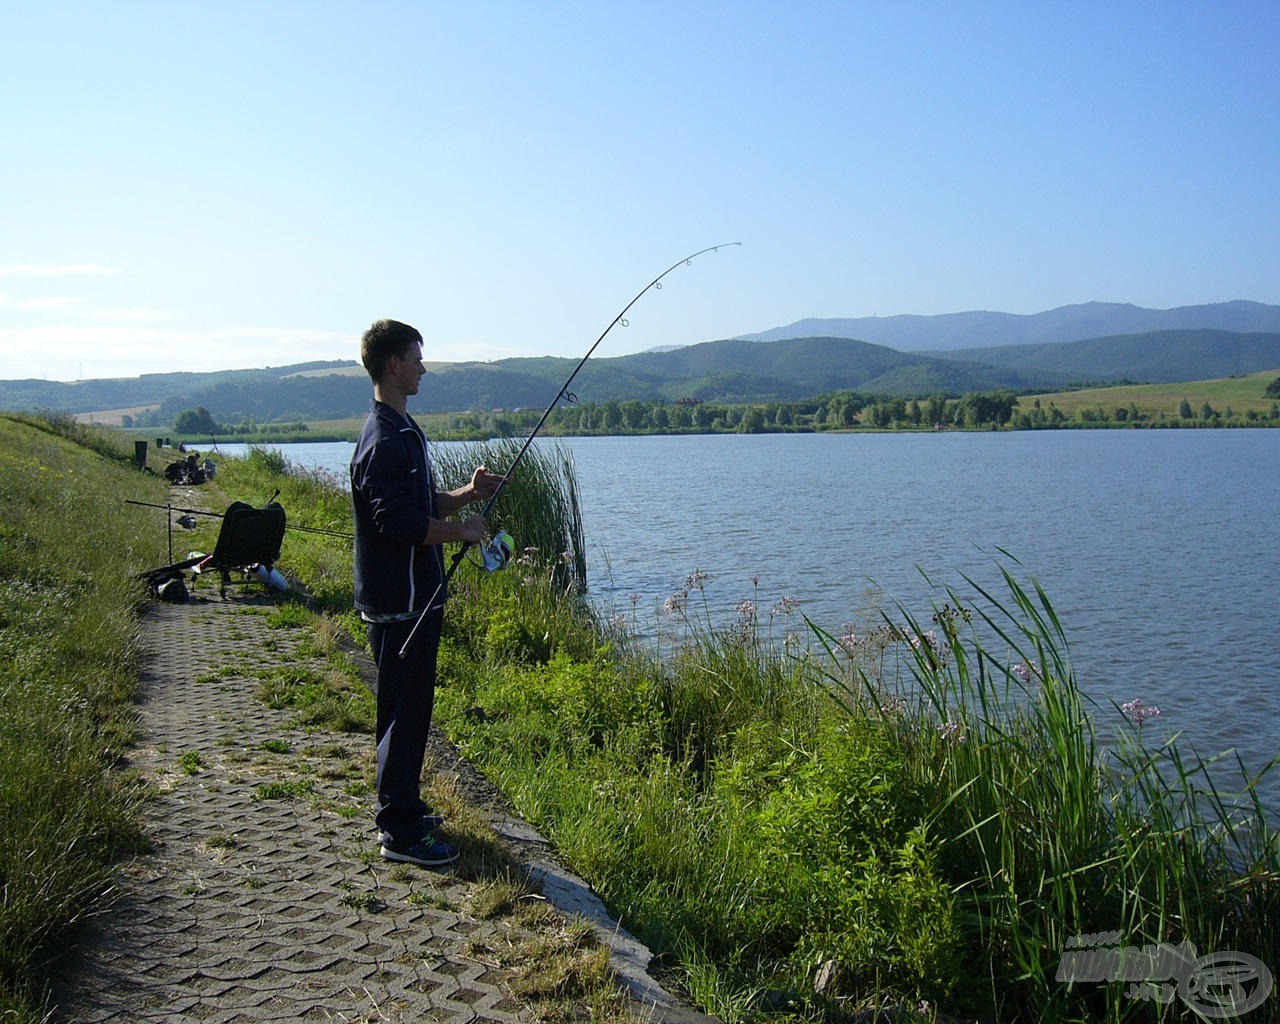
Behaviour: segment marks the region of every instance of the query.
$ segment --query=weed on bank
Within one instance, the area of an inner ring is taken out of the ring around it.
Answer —
[[[571,486],[557,505],[548,496],[572,470],[543,462],[528,492],[515,480],[501,507],[521,555],[504,573],[487,575],[465,560],[454,581],[442,652],[438,720],[474,763],[491,776],[707,1009],[730,1021],[884,1011],[899,1019],[935,1019],[940,1014],[995,1020],[1162,1020],[1197,1012],[1275,1020],[1280,993],[1250,1008],[1262,981],[1215,982],[1204,963],[1234,953],[1273,970],[1280,958],[1280,843],[1258,797],[1268,765],[1238,794],[1223,793],[1212,766],[1144,727],[1140,708],[1092,707],[1072,674],[1064,629],[1044,591],[1006,574],[1004,591],[966,602],[944,592],[927,622],[900,608],[836,636],[799,624],[778,644],[750,601],[727,629],[711,630],[695,615],[699,573],[668,609],[660,647],[641,645],[622,626],[593,616],[582,591],[581,533]],[[1124,972],[1108,950],[1196,951],[1162,977],[1155,959]],[[501,456],[480,450],[443,469],[446,486],[458,486],[476,460],[502,467]],[[1102,715],[1123,726],[1105,748],[1095,737]],[[1085,970],[1064,971],[1081,948],[1100,951]],[[301,492],[289,500],[291,517],[311,508]],[[350,603],[335,583],[332,607]]]
[[[900,608],[836,637],[810,626],[808,643],[773,642],[751,601],[728,628],[712,631],[692,613],[700,574],[668,609],[670,622],[659,650],[634,643],[623,629],[590,616],[578,593],[552,584],[555,552],[536,552],[522,568],[496,577],[465,576],[454,597],[442,660],[441,720],[468,756],[490,774],[606,899],[622,921],[674,966],[701,1005],[730,1021],[787,1011],[807,1016],[887,1008],[930,1020],[940,1008],[989,1020],[1154,1020],[1189,1012],[1276,1014],[1266,966],[1280,963],[1280,842],[1259,796],[1273,765],[1241,767],[1242,792],[1225,793],[1216,766],[1145,726],[1141,708],[1094,707],[1081,693],[1071,667],[1065,631],[1045,591],[1006,572],[1001,593],[981,591],[967,604],[945,591],[927,622]],[[1113,939],[1100,953],[1199,951],[1166,977],[1134,967],[1071,974],[1072,950],[1099,936]],[[1217,981],[1206,964],[1237,953],[1244,982]],[[1095,734],[1101,716],[1114,736],[1104,747]]]
[[[136,614],[145,592],[132,574],[166,562],[165,534],[125,500],[163,500],[163,480],[130,467],[131,445],[114,433],[75,424],[69,417],[0,415],[0,703],[0,997],[0,1018],[17,1022],[41,1020],[46,972],[76,922],[99,906],[109,887],[110,863],[142,842],[135,823],[139,794],[129,778],[113,771],[132,734],[131,700],[137,676],[138,639]]]
[[[690,623],[660,658],[589,630],[556,633],[542,611],[519,632],[535,643],[492,643],[495,632],[509,638],[529,578],[492,581],[487,627],[478,595],[465,615],[480,621],[448,644],[440,714],[466,755],[488,771],[639,936],[677,965],[697,1001],[728,1021],[748,1020],[785,1010],[806,1016],[887,1008],[931,1020],[938,1007],[987,1020],[1155,1020],[1192,1009],[1251,1009],[1265,978],[1205,995],[1195,963],[1175,974],[1063,973],[1078,943],[1111,934],[1110,948],[1198,950],[1190,959],[1239,951],[1248,964],[1276,964],[1280,955],[1280,846],[1258,798],[1259,777],[1240,795],[1221,792],[1208,764],[1156,736],[1137,714],[1108,749],[1095,741],[1095,716],[1122,711],[1090,707],[1072,676],[1063,630],[1046,596],[1006,575],[1007,592],[963,608],[953,593],[924,624],[905,613],[836,638],[815,629],[808,650],[764,643],[753,609],[720,633]]]

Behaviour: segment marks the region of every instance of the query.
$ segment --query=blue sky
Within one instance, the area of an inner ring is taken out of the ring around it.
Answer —
[[[1280,304],[1280,4],[1227,2],[665,3],[131,2],[15,2],[5,5],[0,42],[5,147],[0,166],[0,377],[59,380],[355,358],[360,332],[381,315],[418,325],[432,360],[490,359],[513,355],[581,355],[632,295],[682,255],[718,242],[743,242],[682,267],[640,302],[597,353],[611,355],[751,333],[807,317],[928,314],[974,309],[1027,313],[1098,299],[1160,308],[1244,298]]]

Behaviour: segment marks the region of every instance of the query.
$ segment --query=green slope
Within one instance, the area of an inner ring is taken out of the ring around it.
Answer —
[[[617,357],[596,357],[587,363],[571,388],[586,401],[666,400],[694,397],[710,402],[795,401],[840,389],[900,396],[992,390],[1060,387],[1076,381],[1157,381],[1200,380],[1256,372],[1280,365],[1280,335],[1191,329],[1054,344],[973,349],[942,356],[910,353],[847,338],[815,337],[773,342],[730,340]],[[0,382],[0,409],[41,408],[80,413],[158,405],[160,424],[182,410],[203,406],[222,422],[336,419],[360,414],[369,406],[369,381],[354,363],[348,361],[204,374],[154,374],[137,378],[66,383],[31,381]],[[551,402],[578,361],[571,358],[543,357],[431,365],[414,407],[424,413],[541,407]]]
[[[1071,380],[1119,380],[1161,382],[1212,379],[1259,372],[1280,364],[1280,333],[1240,333],[1218,330],[1178,330],[1132,335],[1122,335],[1055,344],[970,349],[948,353],[949,358],[969,360],[984,364],[1062,375]]]

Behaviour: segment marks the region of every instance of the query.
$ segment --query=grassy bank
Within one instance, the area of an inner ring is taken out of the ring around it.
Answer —
[[[1280,954],[1280,843],[1256,802],[1217,792],[1207,765],[1174,744],[1163,745],[1139,710],[1089,706],[1072,675],[1064,632],[1045,593],[1009,575],[1006,590],[963,608],[953,594],[941,594],[933,619],[917,623],[902,609],[838,638],[822,634],[778,608],[792,641],[770,642],[777,624],[745,600],[732,627],[713,632],[699,614],[702,578],[696,571],[670,603],[658,650],[633,643],[624,623],[591,616],[572,572],[575,529],[553,525],[517,567],[488,577],[464,563],[456,581],[442,657],[439,721],[663,959],[703,1005],[730,1021],[892,1006],[906,1019],[932,1019],[939,1008],[988,1020],[1156,1020],[1184,1013],[1194,991],[1104,980],[1058,980],[1074,949],[1104,934],[1115,947],[1239,952],[1274,965]],[[539,507],[572,476],[571,466],[542,466],[536,491],[504,495],[514,516]],[[1095,740],[1095,723],[1104,715],[1128,729],[1110,749]],[[457,483],[483,452],[441,469]],[[550,516],[574,518],[574,502],[566,497]],[[523,544],[533,527],[507,523]],[[1248,1019],[1275,1012],[1275,999]]]
[[[1238,949],[1273,965],[1280,954],[1280,847],[1254,807],[1220,796],[1197,758],[1144,743],[1139,723],[1116,749],[1102,750],[1094,740],[1094,715],[1121,711],[1087,708],[1071,672],[1062,631],[1046,598],[1009,579],[1009,592],[972,609],[947,604],[925,625],[903,618],[838,638],[816,634],[807,652],[764,644],[756,611],[746,605],[735,628],[711,634],[677,607],[667,649],[660,659],[605,643],[584,656],[585,635],[544,652],[518,648],[496,660],[471,647],[448,663],[457,679],[443,695],[444,719],[468,755],[489,771],[615,907],[626,924],[672,958],[698,1000],[727,1020],[747,1020],[785,1008],[811,1017],[832,1010],[894,1005],[927,1019],[938,1005],[988,1020],[1158,1020],[1160,1007],[1134,998],[1124,985],[1058,981],[1063,956],[1080,937],[1115,932],[1117,947],[1192,943],[1202,953]]]
[[[158,453],[148,474],[132,468],[133,444],[124,433],[74,423],[70,417],[0,416],[0,748],[0,1019],[9,1024],[43,1024],[48,1020],[47,984],[62,954],[77,941],[79,921],[110,906],[113,873],[121,855],[147,848],[138,826],[147,791],[121,764],[136,721],[133,702],[142,646],[138,616],[149,598],[133,574],[169,561],[168,512],[127,502],[165,503],[170,493],[159,475],[164,453]],[[258,698],[273,708],[289,708],[299,722],[318,729],[373,732],[373,701],[350,654],[344,633],[362,642],[362,630],[345,613],[350,604],[349,499],[324,475],[296,473],[275,454],[261,451],[230,463],[214,482],[203,484],[191,502],[217,512],[233,499],[261,504],[278,491],[296,529],[288,531],[280,564],[309,595],[310,601],[282,600],[268,619],[273,627],[313,626],[315,633],[307,649],[324,657],[323,671],[282,665],[260,668]],[[541,1020],[635,1020],[607,972],[607,958],[583,925],[567,923],[531,893],[484,823],[449,779],[439,781],[430,797],[447,812],[466,853],[456,870],[477,883],[463,912],[491,922],[499,918],[534,929],[536,936],[476,952],[512,967],[511,989]],[[174,556],[181,559],[190,548],[212,550],[221,522],[201,515],[194,530],[173,529]],[[184,771],[199,771],[200,753],[189,749],[177,761]],[[305,604],[331,612],[314,615]]]
[[[128,778],[112,771],[131,736],[131,700],[137,672],[136,610],[145,595],[131,574],[166,561],[164,532],[147,527],[125,499],[163,500],[163,481],[128,467],[133,447],[118,434],[75,425],[70,419],[0,415],[0,709],[0,1018],[19,1022],[40,1020],[44,971],[76,922],[97,907],[109,885],[110,863],[141,840],[134,824],[138,793]]]
[[[1202,955],[1236,950],[1275,966],[1280,956],[1280,842],[1258,808],[1216,792],[1203,763],[1158,739],[1137,709],[1119,744],[1105,750],[1095,741],[1095,722],[1122,709],[1090,707],[1076,687],[1063,630],[1045,593],[1010,575],[1005,589],[966,606],[944,593],[932,618],[920,623],[899,608],[842,636],[822,635],[782,607],[767,615],[745,600],[732,626],[713,632],[700,613],[702,576],[695,571],[669,603],[657,649],[635,643],[623,622],[595,619],[583,600],[572,466],[535,460],[501,500],[502,521],[525,551],[508,571],[488,576],[466,561],[456,577],[441,660],[440,723],[657,953],[703,1005],[730,1021],[896,1007],[897,1019],[935,1019],[937,1008],[986,1020],[1155,1020],[1181,1017],[1194,993],[1078,978],[1057,980],[1069,950],[1105,934],[1113,947],[1194,948]],[[350,557],[348,500],[339,481],[294,470],[276,455],[261,451],[222,466],[215,484],[226,497],[261,504],[278,489],[290,522],[330,533],[288,532],[281,564],[362,643],[362,630],[350,614]],[[475,460],[505,465],[503,454],[479,449],[439,468],[447,486],[461,482]],[[1246,1019],[1275,1019],[1276,996]]]

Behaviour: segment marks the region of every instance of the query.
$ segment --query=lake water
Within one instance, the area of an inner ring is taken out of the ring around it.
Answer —
[[[625,614],[643,630],[657,624],[662,602],[699,569],[710,575],[703,592],[713,618],[728,622],[739,600],[755,600],[763,622],[785,597],[800,601],[800,611],[828,630],[867,621],[868,594],[879,593],[886,609],[896,601],[928,620],[931,599],[945,599],[922,578],[972,594],[964,576],[1001,594],[997,562],[1043,585],[1065,627],[1080,686],[1110,709],[1107,699],[1159,705],[1162,713],[1146,730],[1181,731],[1202,754],[1237,747],[1253,769],[1280,752],[1280,659],[1275,624],[1280,585],[1280,430],[1156,430],[908,434],[817,434],[578,438],[547,442],[571,450],[582,494],[591,593],[602,610]],[[352,444],[281,445],[293,463],[345,472]],[[1267,802],[1280,805],[1280,784],[1272,780]]]

